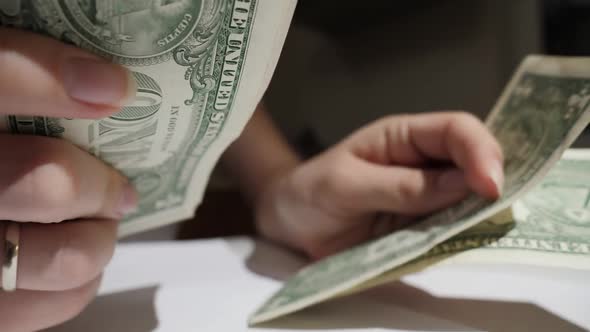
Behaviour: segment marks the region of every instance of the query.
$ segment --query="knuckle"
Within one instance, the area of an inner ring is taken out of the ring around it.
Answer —
[[[498,142],[494,138],[492,134],[482,121],[478,117],[471,113],[465,112],[457,112],[452,114],[454,118],[450,125],[455,128],[452,129],[469,128],[477,128],[481,129],[481,134],[485,136],[486,140],[479,140],[486,142],[487,146],[491,148],[494,152],[498,158],[503,158],[503,153],[502,148]]]
[[[388,139],[398,138],[405,139],[408,129],[408,124],[413,116],[409,114],[403,113],[399,113],[401,114],[388,115],[381,119],[376,121],[376,124],[384,130],[385,134]]]
[[[43,211],[43,217],[49,221],[60,221],[64,211],[74,203],[79,195],[79,178],[76,172],[76,168],[73,161],[68,154],[66,150],[52,148],[51,144],[47,144],[48,149],[37,160],[33,162],[32,169],[27,176],[28,191],[30,198],[37,210]]]
[[[99,264],[98,260],[91,251],[85,250],[83,245],[79,245],[74,242],[78,241],[69,237],[59,246],[56,251],[53,258],[52,266],[49,270],[49,279],[56,283],[56,287],[64,289],[72,289],[84,284],[96,277],[99,273]]]
[[[59,277],[63,280],[67,280],[72,288],[80,285],[95,277],[98,273],[97,269],[97,265],[93,257],[80,250],[69,248],[65,248],[59,251],[56,264],[59,266]]]
[[[415,205],[415,203],[424,197],[426,193],[429,186],[427,184],[428,180],[422,177],[418,176],[409,176],[406,180],[400,182],[397,187],[397,195],[400,202],[404,202],[408,203],[408,207]]]
[[[34,98],[39,95],[50,96],[60,99],[63,95],[61,86],[55,74],[55,65],[58,61],[59,49],[65,47],[56,47],[56,42],[44,37],[27,32],[16,30],[1,29],[0,34],[0,93],[10,100],[18,96],[23,97]],[[46,53],[39,53],[37,49],[43,49]],[[34,85],[31,82],[30,77],[35,77]],[[22,101],[16,105],[21,108]],[[44,54],[51,54],[54,56],[49,57]]]
[[[67,169],[63,164],[48,164],[42,165],[35,169],[31,175],[31,184],[34,201],[45,208],[61,207],[74,201],[77,193],[75,181]]]
[[[393,114],[387,115],[380,120],[376,120],[379,121],[381,121],[385,123],[394,123],[400,121],[407,121],[407,119],[411,118],[413,115],[406,113],[396,113],[398,114]]]
[[[398,185],[395,195],[394,193],[394,197],[397,196],[398,201],[403,202],[411,202],[415,200],[418,195],[419,191],[416,185],[415,184],[411,184],[405,181],[403,181]]]

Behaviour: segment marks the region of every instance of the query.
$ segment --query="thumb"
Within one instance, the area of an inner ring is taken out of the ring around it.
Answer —
[[[355,174],[362,175],[362,179],[354,181],[357,185],[356,189],[351,188],[350,193],[355,193],[351,201],[356,202],[358,210],[374,210],[407,215],[423,215],[451,205],[466,197],[470,190],[464,173],[458,169],[433,170],[381,165],[360,161],[359,169]]]
[[[116,111],[135,96],[135,82],[130,72],[121,66],[115,65],[82,50],[34,33],[14,29],[0,28],[0,99],[2,103],[0,113],[15,115],[39,115],[53,117],[86,118],[98,118],[105,117]]]

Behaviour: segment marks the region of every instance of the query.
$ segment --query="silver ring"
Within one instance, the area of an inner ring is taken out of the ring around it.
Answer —
[[[18,223],[12,222],[8,222],[5,230],[4,253],[4,258],[2,268],[2,289],[6,292],[11,292],[16,290],[18,267],[18,260],[20,236],[20,231]]]

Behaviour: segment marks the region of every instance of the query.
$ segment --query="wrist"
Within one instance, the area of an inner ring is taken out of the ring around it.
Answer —
[[[300,252],[308,257],[318,257],[316,249],[321,249],[322,245],[316,233],[308,228],[311,222],[324,219],[323,213],[318,206],[317,195],[319,182],[315,181],[318,173],[318,163],[311,160],[300,164],[296,167],[276,177],[260,195],[255,208],[255,226],[258,234],[278,244]],[[319,228],[317,233],[323,232]]]
[[[301,161],[293,154],[283,158],[281,161],[276,162],[271,165],[265,165],[264,170],[262,173],[253,184],[251,188],[246,189],[245,193],[251,205],[255,208],[260,204],[265,195],[272,191],[276,191],[277,188],[283,186],[282,184],[301,163]]]
[[[253,209],[256,229],[258,234],[270,240],[299,250],[298,244],[288,223],[290,219],[288,217],[291,209],[296,208],[298,200],[296,188],[294,190],[293,177],[295,166],[288,168],[284,168],[274,174],[270,179],[264,189],[259,192],[252,205]]]

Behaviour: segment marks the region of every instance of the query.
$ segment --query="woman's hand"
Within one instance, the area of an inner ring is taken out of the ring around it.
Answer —
[[[135,191],[122,175],[85,152],[65,141],[41,137],[0,134],[0,149],[2,156],[0,163],[0,221],[0,241],[4,242],[5,229],[9,222],[17,222],[20,230],[20,244],[16,292],[0,292],[0,330],[10,332],[39,330],[62,322],[76,315],[94,297],[102,270],[111,257],[116,239],[117,220],[135,208],[137,200]],[[10,29],[0,29],[0,114],[6,114],[78,118],[99,118],[109,116],[135,94],[134,81],[124,68],[110,64],[81,50],[38,35]],[[5,258],[4,246],[0,244],[0,257]]]
[[[479,120],[465,113],[434,113],[414,116],[391,116],[378,121],[358,131],[330,150],[307,162],[277,174],[256,197],[257,226],[263,235],[303,251],[314,258],[321,258],[391,231],[418,216],[428,214],[457,202],[472,191],[484,197],[494,199],[500,197],[503,180],[503,158],[501,148],[495,139]]]

